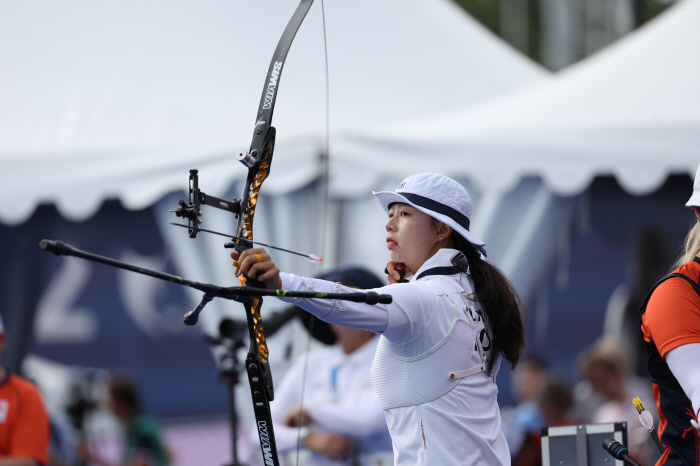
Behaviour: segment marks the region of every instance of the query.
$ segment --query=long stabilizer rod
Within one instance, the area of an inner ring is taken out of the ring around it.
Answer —
[[[225,287],[189,280],[170,274],[145,268],[132,264],[78,249],[60,241],[43,239],[40,243],[40,249],[52,252],[56,255],[68,255],[73,256],[161,279],[174,283],[187,286],[205,292],[205,297],[198,307],[200,311],[208,301],[215,297],[244,302],[248,297],[261,296],[308,298],[324,299],[331,299],[356,302],[363,302],[369,304],[388,304],[392,302],[391,295],[372,292],[328,293],[322,293],[307,291],[298,291],[245,287]],[[190,316],[185,318],[185,324],[194,325],[197,321]]]

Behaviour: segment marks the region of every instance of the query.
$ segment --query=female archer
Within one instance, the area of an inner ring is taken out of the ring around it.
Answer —
[[[523,306],[515,290],[501,272],[482,258],[484,243],[469,231],[472,204],[468,193],[458,182],[440,174],[418,174],[405,179],[394,192],[373,193],[389,217],[386,226],[387,236],[389,285],[373,291],[393,296],[392,304],[380,305],[299,298],[280,298],[297,305],[327,322],[381,333],[371,372],[373,384],[382,405],[392,439],[395,465],[475,464],[510,465],[509,449],[501,429],[495,378],[504,357],[514,369],[525,343],[521,316]],[[261,281],[267,288],[324,292],[354,291],[336,283],[281,272],[263,248],[230,254],[239,263],[240,271]]]
[[[700,166],[695,177],[693,193],[685,206],[694,210],[696,220],[687,235],[683,253],[676,262],[673,272],[664,277],[650,290],[640,308],[642,312],[641,329],[647,356],[647,366],[653,385],[653,392],[661,420],[659,431],[660,440],[665,449],[656,466],[697,464],[700,453],[700,424],[698,420],[700,411],[700,317]]]

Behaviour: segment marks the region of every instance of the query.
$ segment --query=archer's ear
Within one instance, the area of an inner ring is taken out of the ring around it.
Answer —
[[[446,224],[441,222],[437,222],[437,230],[438,236],[440,236],[444,238],[446,238],[450,236],[453,230],[453,228]]]

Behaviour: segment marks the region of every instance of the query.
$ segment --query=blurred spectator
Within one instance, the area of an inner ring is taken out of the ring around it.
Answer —
[[[513,408],[504,408],[501,413],[502,421],[502,429],[507,440],[512,458],[516,458],[527,437],[534,432],[539,433],[544,421],[536,401],[538,394],[542,389],[549,376],[547,365],[543,359],[534,355],[527,355],[516,367],[512,374],[512,390],[519,405]]]
[[[374,391],[370,377],[370,371],[377,344],[377,337],[371,332],[331,324],[330,329],[336,342],[331,346],[313,351],[299,358],[286,373],[275,392],[275,399],[271,405],[278,450],[281,456],[287,453],[291,460],[291,464],[296,464],[297,437],[301,436],[300,447],[308,457],[308,462],[299,463],[311,466],[329,465],[388,466],[393,465],[392,445],[383,410]],[[345,285],[365,289],[379,287],[383,285],[377,277],[368,271],[358,268],[347,268],[328,274],[323,279],[340,282]]]
[[[38,389],[30,382],[0,365],[0,465],[15,466],[27,466],[46,465],[48,460],[50,432],[48,414]],[[2,359],[2,355],[7,343],[7,336],[0,316],[0,363]]]
[[[593,423],[627,422],[628,446],[631,457],[641,464],[649,464],[655,447],[652,439],[648,432],[640,423],[638,413],[632,402],[633,397],[639,396],[646,408],[655,406],[653,399],[649,394],[651,389],[650,382],[642,383],[629,374],[627,359],[619,343],[604,337],[581,354],[579,369],[588,387],[589,399],[581,399],[581,405],[591,409],[592,414],[589,420]],[[587,391],[579,390],[579,394]]]
[[[155,420],[142,413],[140,403],[138,388],[130,377],[120,374],[113,374],[110,380],[108,388],[108,402],[110,411],[121,422],[125,428],[121,466],[167,466],[169,462],[169,455],[161,439],[159,427]],[[95,454],[85,445],[81,445],[79,453],[85,462],[103,466],[113,466]]]
[[[541,466],[541,427],[547,426],[580,424],[579,420],[571,417],[571,410],[574,405],[574,400],[571,388],[565,380],[557,376],[548,375],[542,382],[538,391],[534,396],[541,422],[537,429],[528,431],[520,449],[512,460],[512,466]]]
[[[537,404],[540,410],[545,426],[578,424],[580,421],[572,416],[571,411],[575,402],[571,388],[565,380],[557,376],[550,376],[543,385],[536,397]]]

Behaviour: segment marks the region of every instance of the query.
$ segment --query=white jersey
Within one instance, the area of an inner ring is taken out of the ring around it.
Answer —
[[[303,404],[313,420],[308,427],[310,432],[335,433],[349,438],[355,445],[358,452],[352,463],[362,466],[388,466],[392,465],[392,443],[384,418],[383,412],[373,388],[369,373],[378,338],[374,338],[350,354],[346,354],[338,344],[313,351],[297,359],[284,376],[279,386],[275,391],[275,399],[270,403],[278,451],[282,455],[289,453],[293,459],[291,464],[295,464],[298,433],[298,429],[285,426],[284,421],[289,411],[300,404],[304,368],[306,364],[306,375]],[[340,466],[348,463],[331,459],[323,455],[312,453],[306,464],[316,466]]]
[[[500,465],[511,464],[508,447],[501,428],[497,399],[498,390],[494,380],[501,360],[497,357],[493,375],[482,371],[460,379],[443,394],[430,389],[423,398],[394,403],[397,407],[388,407],[384,412],[393,443],[395,465],[479,464]],[[447,337],[455,327],[455,300],[441,276],[453,282],[468,296],[474,291],[468,275],[459,271],[453,262],[460,254],[457,250],[441,249],[416,272],[409,283],[391,285],[372,290],[379,293],[392,295],[393,303],[372,305],[339,301],[293,298],[282,298],[288,302],[295,303],[325,321],[380,333],[393,354],[403,359],[422,360],[451,339]],[[283,289],[303,291],[342,292],[357,291],[338,284],[281,273]],[[480,303],[469,300],[474,323],[480,325],[479,338],[486,356],[491,345],[488,329],[484,329]],[[472,366],[482,359],[476,344],[466,353],[472,356],[467,363]],[[411,382],[416,390],[423,390],[426,381],[418,377]],[[449,365],[449,371],[458,371],[465,368]],[[469,311],[464,306],[462,315]],[[459,366],[458,358],[453,361]]]

